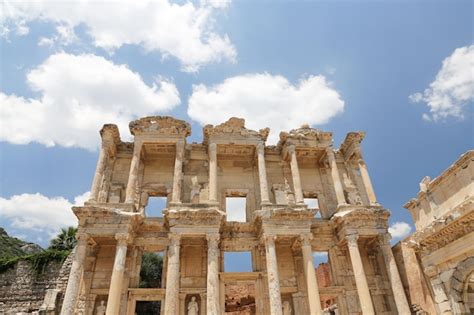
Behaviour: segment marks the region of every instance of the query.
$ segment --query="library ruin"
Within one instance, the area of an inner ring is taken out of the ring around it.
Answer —
[[[102,143],[89,201],[73,210],[79,220],[78,241],[60,314],[135,314],[136,306],[143,301],[159,301],[162,314],[222,314],[227,312],[226,287],[238,284],[252,285],[255,314],[360,314],[410,314],[410,309],[390,245],[387,224],[389,212],[377,202],[361,149],[362,132],[350,132],[337,150],[333,146],[332,133],[304,126],[281,134],[277,146],[265,146],[269,128],[257,131],[246,129],[243,119],[233,118],[222,124],[204,126],[203,143],[186,143],[192,129],[187,122],[168,117],[144,117],[130,123],[130,130],[134,137],[133,143],[122,142],[116,125],[104,125],[101,131]],[[161,286],[154,288],[139,288],[139,277],[142,255],[147,252],[161,252],[164,258]],[[326,252],[328,257],[332,281],[331,286],[319,287],[313,262],[313,252]],[[247,272],[226,272],[224,265],[226,253],[248,252],[252,269]],[[164,215],[153,217],[148,215],[153,198],[165,198]],[[322,310],[321,298],[336,301],[331,310]],[[233,198],[241,198],[240,208],[228,206]]]

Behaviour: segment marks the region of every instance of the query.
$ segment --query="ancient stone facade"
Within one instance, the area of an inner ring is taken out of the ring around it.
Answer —
[[[420,184],[420,191],[416,197],[404,205],[410,212],[416,225],[416,232],[395,247],[394,249],[410,301],[420,313],[425,312],[432,314],[474,314],[474,151],[468,151],[438,177],[432,180],[428,177],[424,178]]]
[[[91,314],[102,313],[101,303],[106,305],[106,315],[134,314],[138,301],[162,301],[161,314],[221,314],[225,310],[225,285],[246,284],[254,288],[255,314],[322,314],[320,295],[335,295],[339,314],[409,314],[409,307],[389,243],[387,228],[388,211],[377,202],[361,149],[364,133],[350,132],[338,149],[333,147],[332,134],[306,126],[280,134],[278,146],[265,146],[269,130],[252,131],[246,128],[243,119],[233,118],[223,124],[204,126],[203,143],[186,143],[191,131],[188,123],[169,117],[147,117],[129,123],[134,139],[133,143],[122,142],[116,125],[105,125],[101,131],[102,144],[89,202],[72,209],[79,220],[78,243],[72,265],[61,314]],[[139,288],[140,263],[143,252],[164,252],[163,282],[162,288]],[[332,282],[330,287],[318,287],[313,260],[313,251],[328,251]],[[225,272],[224,253],[246,251],[251,253],[252,268],[250,272]],[[233,197],[245,198],[245,204],[241,210],[245,218],[242,222],[233,222],[226,200]],[[167,198],[162,217],[149,217],[148,202],[156,196]],[[308,207],[309,199],[317,199],[317,208]]]

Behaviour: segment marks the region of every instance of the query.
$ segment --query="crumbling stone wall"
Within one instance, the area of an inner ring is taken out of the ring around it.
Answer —
[[[42,274],[36,275],[32,269],[29,262],[25,261],[20,261],[12,268],[0,274],[0,315],[15,314],[19,312],[31,312],[39,310],[43,302],[47,289],[58,289],[61,293],[65,290],[72,261],[70,256],[62,263],[53,261],[48,264]],[[58,300],[61,299],[62,294],[58,294]]]

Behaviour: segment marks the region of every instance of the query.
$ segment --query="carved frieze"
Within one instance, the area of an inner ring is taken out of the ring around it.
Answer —
[[[130,131],[133,135],[142,134],[156,134],[177,135],[181,135],[185,137],[189,136],[191,133],[191,129],[190,124],[182,120],[179,120],[169,116],[149,116],[130,122],[129,127]]]
[[[258,132],[253,130],[247,129],[245,126],[245,120],[241,118],[232,117],[227,121],[219,125],[214,126],[210,124],[206,125],[203,129],[204,140],[204,144],[209,143],[209,138],[213,136],[222,136],[226,138],[230,136],[235,135],[244,137],[249,138],[254,138],[262,141],[266,141],[269,133],[269,128],[260,129]]]

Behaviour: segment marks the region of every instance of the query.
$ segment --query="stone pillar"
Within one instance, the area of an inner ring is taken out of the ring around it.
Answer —
[[[346,236],[352,266],[355,278],[356,286],[363,315],[374,315],[375,313],[364,269],[358,246],[358,234],[352,234]]]
[[[218,201],[217,196],[217,145],[214,143],[210,143],[208,148],[209,152],[209,201],[213,202],[217,202]]]
[[[128,242],[130,238],[128,233],[118,233],[115,237],[117,241],[116,250],[112,274],[110,284],[107,305],[106,311],[106,315],[114,315],[119,314],[122,290],[122,286],[125,267]]]
[[[331,147],[326,148],[326,152],[329,163],[331,173],[331,177],[333,182],[338,206],[341,205],[346,204],[345,199],[342,183],[338,169],[336,159],[333,151]]]
[[[219,241],[220,235],[217,233],[213,234],[209,234],[206,236],[208,243],[207,270],[207,314],[216,315],[220,314],[220,302],[219,285],[220,287],[219,278]]]
[[[84,264],[86,255],[88,238],[89,238],[87,234],[80,232],[76,234],[77,244],[74,250],[74,254],[67,285],[61,310],[61,315],[70,315],[74,314],[82,277],[83,275]]]
[[[90,197],[89,201],[97,201],[102,180],[108,156],[107,151],[103,143],[100,149],[100,150],[95,173],[91,189]]]
[[[270,315],[282,315],[282,306],[279,280],[277,260],[276,253],[275,245],[276,235],[264,235],[266,254],[267,275],[268,281],[269,292],[270,308]]]
[[[165,300],[165,309],[164,314],[177,314],[178,312],[179,291],[180,271],[180,234],[169,234],[170,244],[168,248],[167,271],[166,287]]]
[[[364,160],[360,157],[358,160],[358,165],[363,183],[365,187],[369,201],[370,205],[376,205],[377,203],[376,197],[375,194],[369,174]]]
[[[410,309],[403,286],[390,243],[391,236],[388,234],[384,234],[379,237],[380,244],[384,258],[394,297],[397,308],[399,314],[410,314]]]
[[[313,261],[312,249],[311,245],[312,235],[310,234],[305,234],[300,236],[302,249],[304,268],[304,272],[306,280],[307,288],[307,292],[309,303],[310,315],[323,315],[320,300],[320,295],[314,266]]]
[[[133,155],[132,157],[130,169],[128,181],[126,189],[126,194],[125,203],[134,203],[137,183],[138,179],[138,173],[141,155],[142,145],[144,145],[140,142],[135,141],[134,146]]]
[[[181,190],[183,175],[182,169],[185,145],[184,141],[178,141],[176,144],[176,155],[174,169],[173,185],[172,198],[172,202],[175,203],[181,203]]]
[[[261,197],[261,204],[269,204],[270,202],[268,188],[267,176],[265,163],[264,148],[264,143],[258,143],[257,148],[258,170],[259,174],[259,181]]]
[[[288,146],[288,151],[290,155],[290,165],[293,181],[294,191],[296,204],[304,204],[304,200],[303,195],[301,181],[298,164],[297,160],[295,146],[293,145]]]
[[[440,274],[438,269],[435,265],[430,265],[424,269],[424,273],[428,276],[433,292],[433,296],[436,306],[438,314],[448,315],[452,315],[453,313],[452,309],[442,281],[439,276]]]

